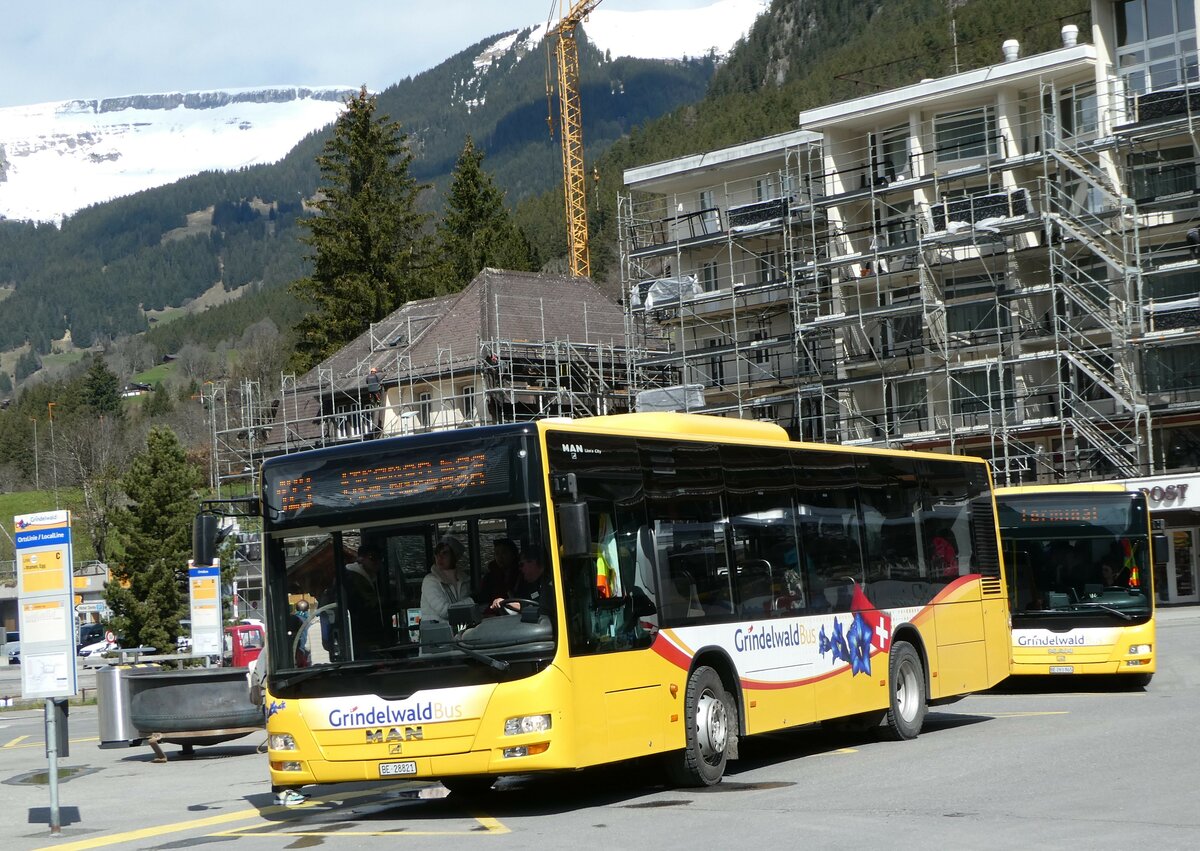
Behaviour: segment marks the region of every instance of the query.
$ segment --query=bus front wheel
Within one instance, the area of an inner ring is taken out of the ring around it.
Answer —
[[[889,657],[889,673],[890,699],[886,719],[889,732],[892,738],[898,741],[916,738],[921,730],[927,709],[924,671],[920,657],[915,648],[908,642],[901,641],[893,644]]]
[[[683,751],[669,754],[668,772],[674,785],[689,787],[716,785],[723,776],[731,737],[736,734],[734,726],[736,716],[732,701],[716,671],[709,667],[703,666],[694,670],[689,677],[685,694],[686,746]]]

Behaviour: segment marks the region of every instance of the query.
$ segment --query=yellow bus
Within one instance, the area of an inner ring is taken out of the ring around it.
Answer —
[[[1148,685],[1156,668],[1153,556],[1166,557],[1167,549],[1161,535],[1153,534],[1145,495],[1115,484],[998,487],[996,497],[1012,614],[1012,671],[1014,675],[1120,674],[1129,685]]]
[[[275,788],[397,777],[439,779],[452,791],[483,792],[498,776],[570,769],[657,754],[677,785],[717,784],[743,736],[814,723],[885,727],[892,737],[906,740],[919,734],[928,708],[994,685],[1008,676],[1008,614],[991,482],[985,462],[951,456],[794,443],[773,424],[694,415],[647,413],[505,425],[379,440],[274,458],[263,464],[264,578],[269,634],[293,637],[269,641],[268,718],[270,774]],[[497,609],[479,588],[510,568],[512,542],[521,550],[520,582]],[[288,627],[289,609],[299,594],[316,603],[304,628]],[[431,582],[458,599],[434,614]]]

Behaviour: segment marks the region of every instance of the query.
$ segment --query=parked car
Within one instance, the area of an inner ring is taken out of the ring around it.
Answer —
[[[108,642],[103,636],[100,640],[80,647],[78,653],[79,656],[87,659],[97,659],[102,658],[105,652],[119,649],[120,645],[118,641]]]
[[[20,663],[20,648],[19,633],[16,631],[9,631],[5,633],[5,640],[4,651],[7,657],[8,664],[16,665]]]
[[[79,628],[77,651],[81,651],[84,646],[92,644],[100,640],[104,637],[106,630],[103,624],[99,624],[90,623],[88,624],[82,624]]]

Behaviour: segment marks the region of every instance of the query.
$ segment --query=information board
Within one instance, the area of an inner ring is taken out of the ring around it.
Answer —
[[[196,566],[192,560],[188,560],[191,628],[191,647],[193,655],[220,655],[222,651],[222,617],[220,589],[220,561],[215,559],[211,566]]]
[[[22,696],[26,698],[70,697],[77,693],[74,598],[70,514],[67,510],[14,516],[14,539],[18,570],[19,625],[22,649],[21,658]]]

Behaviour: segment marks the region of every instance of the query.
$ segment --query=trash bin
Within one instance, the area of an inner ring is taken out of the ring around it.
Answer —
[[[100,748],[119,748],[136,746],[142,743],[142,736],[130,719],[131,692],[129,679],[124,675],[130,670],[127,666],[107,665],[96,670],[96,686]]]

